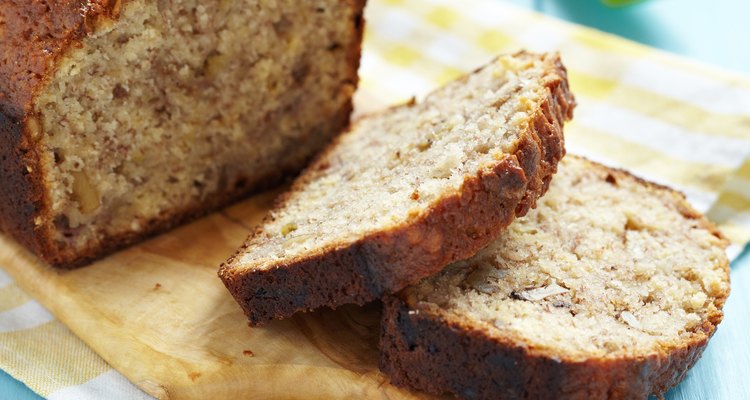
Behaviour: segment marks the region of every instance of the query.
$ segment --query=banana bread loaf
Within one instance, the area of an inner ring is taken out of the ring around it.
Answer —
[[[562,122],[571,117],[574,101],[568,89],[565,70],[557,55],[522,53],[500,57],[488,65],[432,93],[422,103],[412,103],[362,118],[332,143],[301,176],[240,251],[220,268],[219,275],[254,325],[286,317],[298,311],[350,303],[361,304],[400,289],[438,271],[450,262],[468,257],[494,239],[515,217],[526,213],[543,194],[563,152]]]
[[[232,201],[300,169],[306,161],[347,124],[357,79],[364,0],[322,0],[313,2],[248,0],[232,1],[160,0],[7,0],[0,6],[0,227],[54,266],[71,267]]]
[[[468,260],[452,264],[441,273],[386,299],[382,327],[380,368],[396,383],[436,394],[447,393],[469,399],[644,399],[651,394],[660,395],[681,381],[700,355],[722,318],[722,307],[729,293],[728,261],[724,252],[726,244],[711,224],[688,205],[680,194],[580,158],[567,156],[562,162],[546,196],[539,201],[538,208],[514,222],[500,238]]]

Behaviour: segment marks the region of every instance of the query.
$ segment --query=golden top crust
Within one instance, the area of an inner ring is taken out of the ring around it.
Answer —
[[[16,119],[20,118],[29,108],[35,94],[54,66],[59,56],[93,30],[102,18],[116,18],[121,4],[121,0],[97,0],[93,1],[73,0],[6,0],[0,8],[0,112]]]

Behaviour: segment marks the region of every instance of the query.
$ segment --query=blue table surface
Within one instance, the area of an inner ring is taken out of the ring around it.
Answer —
[[[573,22],[589,26],[732,71],[750,74],[750,51],[745,50],[742,38],[750,38],[750,25],[746,22],[750,11],[750,2],[743,0],[649,0],[642,3],[622,8],[609,8],[594,0],[504,0],[512,3]],[[732,265],[732,293],[725,307],[725,318],[701,359],[682,384],[668,394],[667,398],[672,400],[703,399],[750,399],[750,384],[746,381],[750,368],[750,341],[746,340],[744,333],[750,330],[750,246]],[[36,400],[43,399],[0,369],[0,399]]]

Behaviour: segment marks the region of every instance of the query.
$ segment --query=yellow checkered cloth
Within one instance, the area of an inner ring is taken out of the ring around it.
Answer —
[[[613,166],[625,167],[649,179],[683,190],[693,204],[715,221],[733,244],[729,254],[735,256],[750,238],[750,79],[695,64],[600,32],[551,19],[492,0],[370,0],[367,12],[367,28],[361,70],[361,88],[356,97],[359,113],[406,100],[413,96],[421,97],[439,85],[490,60],[497,53],[528,49],[534,51],[559,51],[569,69],[571,86],[579,102],[574,121],[565,127],[567,150]],[[8,276],[0,273],[0,367],[43,396],[55,399],[129,399],[148,398],[107,364],[12,282]]]

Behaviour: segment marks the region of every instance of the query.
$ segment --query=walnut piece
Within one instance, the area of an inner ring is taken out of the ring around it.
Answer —
[[[78,202],[80,210],[85,214],[90,213],[99,208],[101,206],[99,195],[96,189],[92,184],[88,176],[84,172],[74,171],[72,174],[74,179],[72,185],[73,199]]]
[[[517,299],[527,301],[537,301],[542,300],[548,297],[569,292],[569,289],[560,286],[555,283],[553,283],[547,286],[521,291],[514,291],[511,293],[511,297]]]

